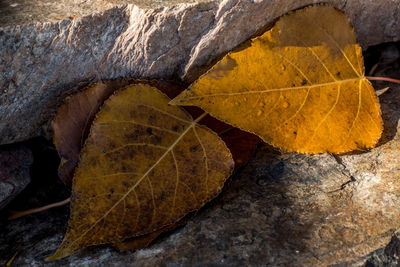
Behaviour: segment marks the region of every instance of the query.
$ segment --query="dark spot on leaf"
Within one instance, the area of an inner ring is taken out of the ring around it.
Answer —
[[[162,191],[159,198],[159,201],[164,201],[166,199],[167,195],[167,193],[163,191]]]
[[[198,145],[190,147],[190,151],[193,152],[197,151],[198,147]]]
[[[107,151],[104,147],[102,151],[104,153],[106,153]]]
[[[107,194],[107,198],[111,198],[112,194]]]
[[[301,84],[303,86],[307,84],[307,81],[305,80],[303,80]]]
[[[177,126],[175,126],[171,129],[176,132],[178,131],[179,127],[180,126],[175,125]]]
[[[337,72],[337,76],[340,76],[342,74],[339,72]]]
[[[150,124],[152,124],[155,120],[154,116],[152,115],[151,115],[148,117],[149,119]]]
[[[152,136],[154,137],[152,143],[155,145],[160,144],[162,140],[163,139],[159,136]]]
[[[146,130],[147,134],[151,136],[153,133],[152,134],[152,129],[151,128],[147,128]]]
[[[295,135],[297,135],[297,132],[295,131],[292,133]]]
[[[181,99],[180,102],[182,103],[186,100]]]

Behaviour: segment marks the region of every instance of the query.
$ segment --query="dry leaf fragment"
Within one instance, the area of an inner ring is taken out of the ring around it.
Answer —
[[[261,36],[252,40],[248,47],[230,53],[214,66],[187,90],[170,102],[177,105],[195,105],[199,106],[217,118],[242,129],[256,134],[272,145],[291,152],[314,153],[328,152],[340,153],[356,149],[364,149],[374,147],[382,133],[382,122],[378,100],[370,83],[364,76],[363,57],[352,27],[344,14],[330,6],[317,5],[299,10],[281,18],[272,29]]]
[[[90,245],[118,242],[130,237],[148,234],[177,221],[190,212],[198,209],[218,194],[232,171],[234,164],[230,152],[218,136],[206,127],[197,124],[198,117],[194,122],[188,113],[177,107],[168,105],[169,99],[155,88],[147,85],[134,85],[120,91],[105,102],[93,123],[89,136],[81,153],[81,160],[76,170],[72,189],[71,212],[67,232],[61,245],[54,255],[46,259],[53,260],[67,256],[78,250]]]
[[[54,135],[53,141],[60,156],[61,160],[60,165],[58,170],[60,179],[70,188],[72,183],[73,172],[78,162],[81,149],[88,135],[91,124],[100,107],[109,96],[117,89],[125,86],[129,84],[130,80],[110,80],[103,82],[94,84],[83,91],[78,93],[71,97],[68,97],[66,102],[59,108],[52,124]]]

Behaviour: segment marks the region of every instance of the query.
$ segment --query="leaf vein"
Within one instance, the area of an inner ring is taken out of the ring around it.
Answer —
[[[176,132],[175,132],[171,130],[156,126],[143,123],[135,122],[136,121],[132,121],[126,120],[128,121],[120,120],[111,120],[109,121],[97,123],[97,125],[107,125],[111,123],[129,123],[138,125],[155,129],[165,132],[172,133],[170,134],[180,135],[180,133]]]
[[[282,128],[286,123],[296,117],[300,112],[303,108],[309,96],[310,92],[310,87],[307,91],[307,92],[300,106],[293,115],[282,123],[277,127],[276,127],[274,131],[275,131]]]
[[[167,147],[163,146],[157,145],[146,143],[128,143],[124,145],[123,145],[109,151],[105,152],[99,155],[104,155],[102,156],[112,153],[117,152],[124,148],[132,146],[140,146],[151,147],[160,149],[164,149],[164,150],[168,149]]]
[[[171,218],[174,214],[176,205],[176,201],[177,191],[180,179],[179,174],[178,163],[177,163],[175,155],[173,149],[169,152],[171,152],[175,167],[176,171],[176,180],[174,192],[173,205],[172,207]]]
[[[151,192],[152,201],[153,207],[153,212],[151,222],[153,223],[155,215],[156,215],[156,207],[154,193],[153,187],[151,181],[149,177],[147,175],[147,181],[148,181]]]
[[[337,80],[335,77],[329,70],[325,64],[321,59],[315,52],[312,48],[308,46],[307,48],[310,50],[313,55],[320,63],[326,71],[331,77],[334,81],[338,81]]]
[[[150,105],[142,104],[138,105],[139,106],[144,106],[159,112],[166,115],[170,117],[181,121],[187,123],[191,123],[191,121],[184,119],[169,113],[163,110]]]
[[[360,78],[356,78],[352,79],[348,79],[337,81],[325,83],[316,84],[308,86],[307,85],[303,86],[294,87],[278,88],[270,89],[255,91],[251,91],[232,93],[222,93],[216,94],[202,95],[191,97],[186,97],[183,99],[196,99],[206,97],[225,96],[242,95],[249,94],[266,93],[280,91],[284,91],[297,90],[317,88],[321,87],[334,85],[343,83],[356,81],[362,79]]]
[[[312,141],[314,138],[317,132],[320,127],[325,121],[329,116],[335,108],[338,102],[340,97],[341,86],[339,83],[338,88],[338,90],[335,102],[334,103],[330,109],[326,114],[322,120],[319,123],[315,129],[312,136],[308,141],[308,143]]]
[[[310,79],[304,74],[298,66],[281,54],[271,49],[270,51],[273,53],[274,53],[279,56],[286,61],[298,71],[307,81],[309,83],[312,85],[312,83]]]
[[[351,132],[359,115],[361,106],[361,84],[362,80],[360,80],[359,83],[358,97],[359,99],[357,111],[356,115],[348,132],[345,143],[344,143],[345,145],[348,141],[350,137]]]
[[[208,183],[209,179],[209,176],[208,171],[209,173],[208,159],[205,148],[201,140],[198,135],[196,128],[197,127],[193,127],[193,130],[197,139],[198,140],[200,145],[201,145],[204,156],[205,161],[206,175],[205,183],[206,185],[206,192],[208,195],[209,191],[209,187]]]
[[[196,202],[196,203],[200,203],[197,198],[195,194],[191,188],[185,183],[182,181],[180,181],[180,185],[181,184],[186,187],[187,187],[189,191],[192,195]]]
[[[361,73],[358,72],[345,53],[339,45],[337,41],[329,34],[327,33],[325,29],[324,29],[318,25],[316,26],[321,29],[324,33],[326,35],[330,38],[341,53],[349,64],[357,76],[361,77]]]

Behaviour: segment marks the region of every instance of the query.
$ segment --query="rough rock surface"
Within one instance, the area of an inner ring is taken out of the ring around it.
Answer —
[[[0,266],[18,252],[13,262],[16,266],[121,266],[132,264],[139,266],[207,266],[211,265],[232,266],[325,266],[337,264],[341,266],[395,266],[399,264],[400,244],[398,240],[400,227],[400,135],[398,123],[400,116],[400,85],[380,96],[386,131],[380,145],[368,152],[337,157],[330,155],[305,155],[281,154],[263,144],[249,164],[234,175],[221,195],[203,209],[185,226],[165,236],[148,248],[134,252],[120,253],[108,246],[89,248],[62,260],[45,264],[43,258],[52,254],[60,243],[66,226],[67,207],[0,224]]]
[[[14,145],[10,146],[0,147],[0,209],[4,208],[10,201],[14,198],[28,185],[30,181],[30,177],[29,168],[33,161],[32,154],[29,149],[24,146],[20,145]]]
[[[278,17],[290,11],[313,3],[322,2],[331,4],[347,13],[355,27],[358,38],[363,47],[382,42],[399,40],[400,34],[400,5],[399,1],[385,0],[378,1],[372,0],[259,0],[255,1],[241,0],[218,0],[196,3],[186,3],[152,9],[143,9],[131,4],[117,6],[107,10],[109,2],[103,1],[104,7],[98,8],[98,2],[94,1],[71,1],[72,5],[84,8],[88,6],[86,2],[93,4],[93,11],[105,10],[104,12],[91,14],[79,18],[54,21],[57,12],[65,11],[65,7],[50,13],[46,7],[38,21],[48,20],[54,22],[38,22],[26,25],[14,25],[20,23],[17,10],[11,20],[14,24],[0,27],[0,144],[16,142],[35,136],[49,134],[48,123],[64,96],[74,90],[74,86],[94,80],[124,77],[157,78],[181,80],[186,83],[194,80],[214,61],[222,55],[265,28]],[[152,6],[161,6],[176,3],[176,0],[167,0]],[[8,0],[0,8],[17,4]],[[62,18],[75,16],[62,13]],[[22,9],[22,13],[28,15],[29,11]],[[48,1],[50,10],[53,1]],[[32,8],[33,15],[38,11]],[[26,2],[22,1],[18,9]]]
[[[65,19],[69,20],[85,16],[96,13],[102,12],[118,5],[133,4],[143,8],[156,8],[170,6],[181,3],[192,3],[205,2],[210,0],[46,0],[34,1],[26,0],[2,0],[0,3],[0,26],[10,26],[35,23],[40,22],[46,22],[57,21]]]

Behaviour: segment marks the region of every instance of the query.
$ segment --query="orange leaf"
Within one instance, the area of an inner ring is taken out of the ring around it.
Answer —
[[[202,116],[193,121],[189,114],[175,106],[168,106],[169,99],[154,87],[139,84],[120,90],[106,101],[97,115],[81,154],[81,158],[74,176],[71,201],[71,213],[67,232],[61,245],[54,255],[46,260],[53,260],[65,257],[86,246],[118,242],[127,238],[147,234],[174,223],[190,212],[198,209],[217,195],[232,172],[234,164],[229,150],[216,134],[207,128],[196,123]]]
[[[281,18],[272,29],[261,36],[250,41],[247,47],[243,46],[227,55],[198,80],[170,103],[178,105],[194,105],[199,106],[217,118],[242,129],[256,134],[272,145],[291,152],[314,153],[328,152],[341,153],[356,149],[365,149],[373,147],[381,136],[382,122],[378,100],[371,85],[364,75],[363,61],[361,49],[357,43],[353,29],[345,15],[332,7],[319,5],[302,9]]]

